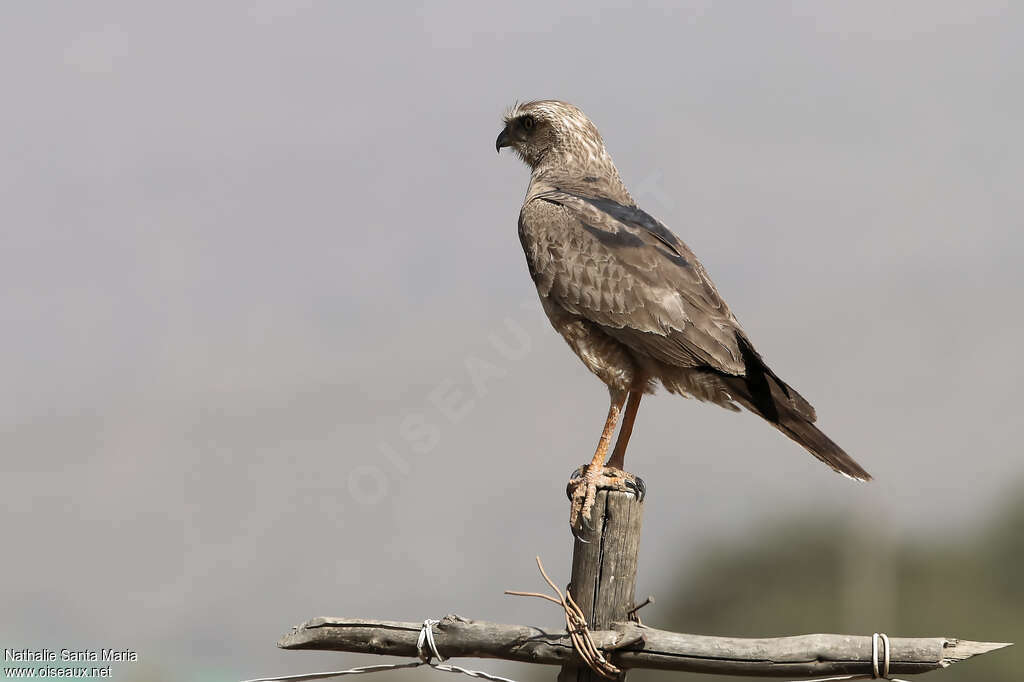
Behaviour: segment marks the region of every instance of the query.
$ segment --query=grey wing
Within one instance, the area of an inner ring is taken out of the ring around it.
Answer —
[[[665,363],[681,367],[707,367],[730,375],[742,375],[746,367],[737,336],[744,333],[694,254],[663,225],[638,208],[603,199],[561,191],[541,193],[525,204],[520,217],[520,237],[539,293],[554,300],[566,310],[600,325],[605,331],[633,349]]]

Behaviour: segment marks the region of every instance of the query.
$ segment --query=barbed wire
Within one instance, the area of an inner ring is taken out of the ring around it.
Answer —
[[[418,661],[396,664],[379,664],[342,670],[250,679],[242,682],[308,682],[344,676],[418,667],[426,665],[436,670],[486,679],[492,682],[516,682],[510,679],[484,672],[444,663],[447,659],[439,651],[434,638],[433,627],[441,621],[434,619],[425,619],[422,625],[417,642]],[[557,604],[563,608],[567,631],[571,639],[574,649],[586,665],[597,674],[609,680],[616,680],[623,671],[607,660],[592,638],[585,616],[567,588],[564,595],[545,572],[541,559],[537,555],[536,563],[543,578],[556,594],[557,598],[547,594],[506,590],[506,594],[517,596],[526,596],[542,598]],[[438,662],[432,662],[435,657]]]
[[[540,557],[536,556],[536,562],[543,578],[556,594],[558,598],[542,593],[506,590],[504,594],[542,598],[560,605],[564,612],[567,631],[570,636],[574,649],[591,670],[602,677],[612,680],[616,680],[623,671],[606,659],[593,640],[583,612],[573,599],[567,586],[564,596],[544,570]]]

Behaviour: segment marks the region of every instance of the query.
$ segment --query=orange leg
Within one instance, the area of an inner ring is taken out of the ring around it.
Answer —
[[[632,431],[635,419],[643,394],[643,390],[633,390],[629,393],[618,437],[611,457],[608,461],[607,467],[623,470],[625,453]]]
[[[594,456],[588,468],[594,470],[600,470],[604,465],[605,458],[610,444],[611,438],[614,433],[624,404],[627,396],[626,392],[611,392],[611,402],[605,424]]]
[[[626,391],[610,391],[611,402],[605,424],[592,460],[586,467],[582,477],[570,483],[570,498],[572,502],[570,520],[570,525],[575,527],[580,516],[588,520],[596,495],[596,484],[604,468],[604,462],[614,432],[627,396]]]

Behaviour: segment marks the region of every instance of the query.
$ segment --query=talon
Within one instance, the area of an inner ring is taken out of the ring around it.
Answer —
[[[584,477],[584,473],[587,469],[587,465],[583,465],[573,470],[570,475],[569,481],[567,482],[566,491],[567,498],[572,501],[575,489],[579,483],[578,482]]]
[[[591,522],[592,520],[591,515],[587,514],[585,515],[581,515],[580,526],[584,529],[591,531],[595,528],[594,527]]]
[[[591,465],[585,465],[573,472],[567,485],[567,495],[571,501],[570,524],[575,536],[577,528],[583,528],[590,529],[591,509],[596,498],[597,481],[601,470]],[[581,526],[581,522],[586,525]]]
[[[624,475],[624,484],[627,489],[633,491],[636,496],[638,501],[641,502],[645,499],[646,493],[646,484],[641,478],[627,474]]]

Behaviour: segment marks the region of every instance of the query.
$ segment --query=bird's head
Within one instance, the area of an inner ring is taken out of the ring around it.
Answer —
[[[603,141],[596,127],[577,106],[557,100],[539,100],[513,106],[504,117],[504,127],[497,137],[496,148],[499,154],[502,147],[510,147],[528,165],[535,170],[542,165],[552,165],[557,164],[561,167],[596,170],[595,166],[614,167],[605,149]]]

